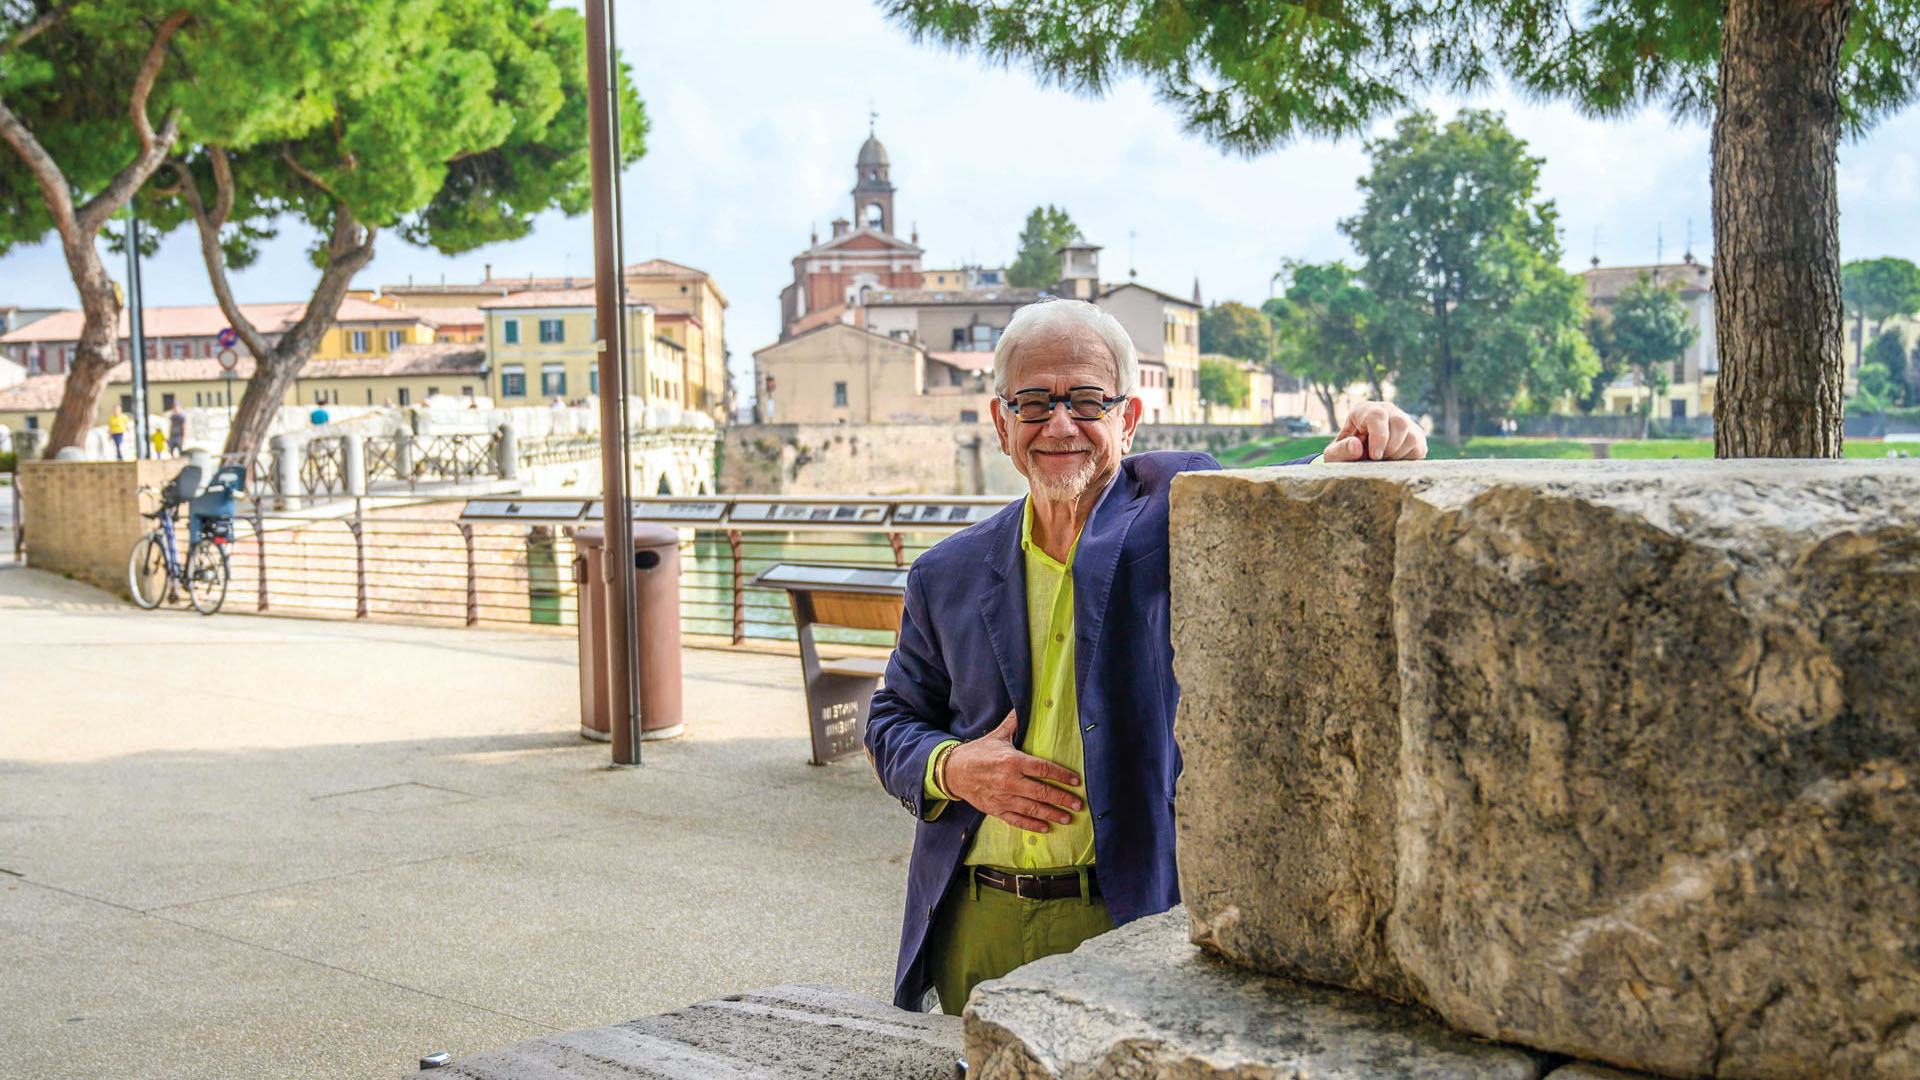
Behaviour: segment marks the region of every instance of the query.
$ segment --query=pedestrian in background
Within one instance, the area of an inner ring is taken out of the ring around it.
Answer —
[[[120,407],[116,406],[114,413],[110,416],[107,427],[114,446],[116,460],[124,460],[123,447],[131,420],[127,413]]]
[[[187,430],[187,416],[177,401],[168,414],[167,448],[170,453],[176,455],[184,453]]]

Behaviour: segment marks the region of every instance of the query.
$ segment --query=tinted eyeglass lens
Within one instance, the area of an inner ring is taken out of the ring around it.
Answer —
[[[1052,403],[1049,395],[1042,393],[1016,393],[1014,400],[1016,413],[1021,420],[1036,421],[1048,419],[1052,412]]]
[[[1069,407],[1073,416],[1078,419],[1090,420],[1097,419],[1104,415],[1104,395],[1099,391],[1073,391],[1070,396]]]

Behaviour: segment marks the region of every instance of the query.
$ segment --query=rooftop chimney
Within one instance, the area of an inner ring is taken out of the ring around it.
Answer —
[[[850,221],[845,218],[835,218],[831,224],[832,232],[832,236],[837,238],[844,235],[849,231],[850,225]]]

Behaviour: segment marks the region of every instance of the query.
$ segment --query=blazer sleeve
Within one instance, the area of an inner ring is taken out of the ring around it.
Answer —
[[[917,817],[929,821],[946,806],[946,801],[927,797],[924,786],[929,755],[943,742],[957,737],[946,729],[951,678],[932,633],[919,573],[909,570],[899,641],[888,662],[884,685],[872,698],[865,739],[866,747],[884,789]]]

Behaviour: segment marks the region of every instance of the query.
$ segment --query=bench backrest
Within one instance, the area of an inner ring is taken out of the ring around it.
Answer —
[[[856,629],[895,632],[900,628],[904,603],[903,596],[860,592],[843,592],[828,590],[809,590],[814,624],[835,626]]]

